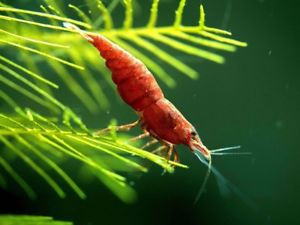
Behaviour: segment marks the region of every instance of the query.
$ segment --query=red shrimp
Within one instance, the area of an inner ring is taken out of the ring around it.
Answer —
[[[180,161],[175,146],[181,144],[188,146],[191,151],[198,157],[200,161],[208,167],[207,172],[201,187],[195,200],[196,202],[203,193],[211,171],[215,174],[218,180],[224,185],[232,189],[236,193],[241,196],[242,195],[235,186],[234,186],[227,180],[212,165],[211,155],[246,154],[250,152],[237,153],[227,152],[223,152],[241,147],[237,146],[210,150],[203,144],[198,134],[193,126],[180,112],[172,103],[165,98],[161,89],[152,74],[142,62],[120,47],[103,36],[98,34],[84,32],[74,25],[68,23],[64,23],[65,27],[78,32],[87,40],[97,48],[101,55],[106,61],[106,66],[112,73],[112,78],[122,99],[135,110],[139,117],[139,120],[133,123],[119,126],[115,129],[120,130],[128,130],[140,123],[144,133],[130,140],[135,140],[149,136],[154,138],[141,148],[147,147],[159,140],[163,145],[162,147],[167,149],[167,160],[174,154],[174,161]],[[95,132],[97,134],[108,131],[108,128]]]
[[[172,103],[165,98],[161,89],[152,74],[142,62],[120,47],[103,36],[98,34],[88,33],[81,30],[73,24],[64,23],[64,26],[78,32],[86,39],[97,48],[101,55],[106,61],[106,66],[112,73],[112,78],[122,99],[136,111],[140,119],[138,120],[145,134],[139,137],[151,136],[164,144],[168,149],[168,155],[169,159],[174,152],[174,160],[178,161],[178,156],[174,146],[180,144],[188,146],[192,152],[198,151],[209,161],[211,161],[211,152],[202,142],[194,127],[180,112]],[[131,124],[120,126],[120,130],[124,129],[128,130],[138,124],[137,122]]]

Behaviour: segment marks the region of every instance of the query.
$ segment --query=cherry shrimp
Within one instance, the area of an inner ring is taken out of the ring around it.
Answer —
[[[208,168],[205,178],[198,194],[197,200],[204,190],[211,170],[217,177],[224,179],[216,169],[212,167],[212,160],[211,155],[233,154],[231,153],[223,153],[223,151],[239,148],[239,146],[225,148],[213,150],[209,150],[202,142],[195,128],[170,101],[165,98],[162,91],[151,72],[147,68],[141,61],[120,47],[103,36],[98,34],[88,33],[79,29],[77,26],[69,23],[62,24],[67,28],[79,33],[88,41],[97,48],[101,56],[105,59],[107,68],[112,72],[112,81],[116,84],[118,92],[123,100],[135,110],[139,118],[136,122],[116,127],[116,131],[129,130],[139,124],[140,124],[144,133],[130,140],[135,140],[150,136],[154,139],[141,148],[147,147],[158,141],[162,143],[162,148],[167,150],[166,158],[170,159],[173,153],[174,161],[179,162],[179,157],[174,145],[185,144]],[[108,128],[95,132],[98,134],[108,131]]]

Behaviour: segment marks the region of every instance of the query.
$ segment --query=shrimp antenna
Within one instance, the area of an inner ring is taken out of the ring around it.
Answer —
[[[240,146],[231,146],[233,147],[228,147],[222,148],[211,150],[211,152],[221,152],[235,149],[239,149],[242,147]]]
[[[212,167],[211,159],[209,160],[205,160],[204,156],[199,152],[195,151],[195,154],[200,161],[209,168],[208,169],[208,170],[204,180],[199,190],[195,199],[194,203],[195,205],[203,193],[205,189],[210,172],[211,172],[216,176],[218,185],[219,185],[220,189],[224,190],[220,190],[222,195],[223,195],[231,191],[241,198],[243,202],[253,210],[257,210],[257,205],[247,196],[243,193],[232,183],[227,179],[213,166]],[[227,149],[229,148],[225,148],[223,149]],[[233,147],[228,147],[231,148]]]
[[[80,35],[90,42],[93,43],[93,39],[87,35],[85,31],[81,30],[80,28],[75,25],[68,22],[63,22],[63,26],[66,27],[66,28],[79,33]]]
[[[218,156],[223,155],[252,155],[252,152],[215,152],[217,153],[212,152],[211,155],[220,155]]]
[[[202,184],[200,188],[194,201],[194,204],[196,204],[204,192],[210,175],[212,166],[212,161],[211,156],[206,162],[206,160],[200,152],[196,151],[194,152],[198,159],[207,166],[207,171]]]
[[[211,150],[211,155],[250,155],[253,153],[249,152],[223,152],[225,151],[237,149],[241,148],[241,146],[234,146],[230,147],[222,148]]]

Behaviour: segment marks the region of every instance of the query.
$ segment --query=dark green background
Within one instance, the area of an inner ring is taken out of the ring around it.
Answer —
[[[86,224],[207,224],[300,224],[299,205],[300,196],[299,165],[300,154],[299,143],[299,99],[300,95],[299,82],[299,11],[296,1],[254,0],[250,1],[232,0],[211,0],[202,2],[206,10],[207,25],[225,28],[233,32],[234,38],[248,42],[249,46],[231,54],[224,54],[227,60],[225,65],[219,65],[178,53],[178,58],[197,69],[201,75],[197,81],[193,81],[171,70],[173,76],[179,83],[174,90],[162,85],[166,95],[195,126],[206,145],[210,148],[216,148],[241,144],[243,151],[251,151],[253,156],[215,156],[213,163],[218,169],[249,198],[256,204],[253,208],[238,195],[234,193],[227,197],[221,196],[214,176],[210,178],[205,195],[194,206],[193,201],[204,176],[205,168],[185,147],[179,147],[182,161],[190,166],[189,170],[178,169],[174,174],[161,176],[162,169],[152,166],[149,173],[134,179],[139,198],[137,202],[131,205],[124,204],[97,182],[89,184],[84,187],[89,197],[83,201],[72,195],[65,200],[60,200],[46,188],[41,188],[40,197],[37,201],[31,201],[21,195],[1,191],[1,213],[22,213],[48,215],[60,219],[75,221],[75,225]],[[105,124],[112,117],[118,118],[120,123],[130,122],[136,117],[129,107],[112,97],[110,101],[114,102],[109,114],[99,116],[98,121],[88,121],[89,115],[82,110],[81,116],[90,124]],[[166,25],[172,22],[174,10],[178,1],[167,1],[161,0],[159,22]],[[195,24],[199,13],[198,9],[200,1],[188,0],[184,18],[184,24]],[[14,6],[30,8],[31,1],[13,1]],[[136,24],[141,25],[147,18],[148,13],[139,13]],[[150,0],[141,0],[142,12],[148,8]],[[69,104],[79,106],[69,98]],[[36,8],[37,4],[31,7]]]

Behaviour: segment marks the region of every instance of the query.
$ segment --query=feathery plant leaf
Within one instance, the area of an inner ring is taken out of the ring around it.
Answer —
[[[74,191],[80,198],[85,198],[85,194],[81,189],[58,164],[53,161],[51,151],[58,151],[62,153],[63,157],[69,157],[89,167],[92,171],[96,171],[104,183],[109,183],[108,187],[114,191],[129,188],[124,177],[120,175],[109,166],[109,161],[102,165],[95,161],[92,156],[95,154],[106,155],[108,159],[111,158],[119,161],[119,162],[136,171],[147,172],[147,169],[132,158],[133,155],[150,160],[162,167],[170,172],[174,171],[172,165],[184,167],[186,166],[173,162],[168,162],[163,158],[143,150],[130,146],[112,138],[103,136],[97,137],[91,136],[87,133],[78,131],[74,128],[65,127],[61,128],[57,124],[46,118],[28,109],[19,113],[21,117],[13,118],[0,113],[0,142],[10,151],[17,155],[28,167],[32,169],[61,197],[65,197],[65,193],[57,182],[44,170],[40,164],[46,165],[54,170]],[[0,164],[20,185],[30,197],[34,196],[32,189],[9,165],[2,157]],[[39,160],[35,161],[31,158],[34,154]],[[123,197],[126,201],[131,201]]]
[[[38,225],[71,225],[74,223],[70,222],[54,220],[52,217],[41,216],[23,215],[0,215],[0,224],[3,225]]]
[[[184,165],[166,160],[162,157],[124,143],[114,132],[110,135],[93,136],[92,132],[76,113],[62,102],[56,94],[57,85],[55,80],[59,79],[77,100],[92,113],[96,114],[109,108],[109,102],[102,85],[98,84],[98,72],[111,85],[110,77],[99,56],[76,34],[61,26],[62,22],[73,23],[91,32],[98,32],[130,52],[146,64],[159,79],[169,87],[175,87],[176,81],[161,64],[162,62],[194,80],[198,77],[198,70],[181,61],[166,51],[167,47],[181,54],[190,55],[217,63],[224,63],[225,58],[214,50],[233,52],[239,47],[244,47],[248,44],[229,38],[232,33],[217,28],[207,27],[205,19],[204,7],[200,5],[199,23],[194,26],[186,26],[182,24],[186,0],[179,0],[173,23],[168,26],[157,26],[160,0],[153,0],[148,21],[143,27],[134,27],[135,17],[134,0],[124,0],[124,19],[121,27],[115,28],[113,11],[122,0],[113,0],[107,6],[100,0],[86,0],[89,13],[73,4],[64,7],[63,3],[54,0],[40,6],[42,12],[21,9],[0,3],[0,52],[0,99],[13,109],[9,112],[0,112],[0,186],[6,187],[10,184],[5,179],[5,174],[9,174],[31,199],[36,197],[35,189],[26,180],[26,176],[20,167],[29,168],[47,184],[59,196],[63,198],[68,194],[62,181],[81,198],[87,197],[80,186],[65,169],[68,160],[79,162],[78,165],[91,173],[124,202],[132,202],[136,195],[124,176],[123,172],[146,172],[147,168],[142,165],[140,159],[147,159],[158,165],[167,171],[172,172],[174,166],[188,168]],[[77,14],[78,20],[69,18],[70,13]],[[14,162],[14,157],[8,157],[9,153],[19,160],[18,167]],[[16,95],[26,99],[25,103],[21,100],[17,100]],[[46,109],[48,114],[37,112]],[[50,77],[49,74],[56,74],[58,77]],[[78,53],[84,49],[84,56]],[[10,94],[12,89],[14,94]]]
[[[169,54],[164,49],[156,47],[156,42],[177,50],[179,53],[191,55],[209,60],[218,63],[224,63],[225,59],[219,53],[215,53],[199,48],[202,46],[206,48],[232,52],[236,50],[236,46],[246,47],[246,43],[234,40],[223,36],[232,34],[230,32],[206,26],[204,7],[200,5],[200,15],[198,25],[194,26],[186,26],[182,25],[184,10],[187,0],[180,0],[175,15],[174,23],[170,26],[160,27],[157,26],[157,20],[159,12],[159,0],[153,0],[149,19],[145,27],[133,27],[134,17],[133,0],[124,0],[125,12],[125,16],[122,28],[114,28],[112,9],[121,1],[119,0],[112,1],[110,5],[106,6],[101,0],[88,0],[88,5],[98,6],[90,8],[92,15],[98,14],[99,20],[93,23],[92,18],[85,12],[74,5],[68,5],[70,10],[76,12],[81,22],[64,16],[68,14],[68,10],[60,8],[53,0],[51,5],[42,6],[43,12],[37,12],[15,8],[4,5],[0,8],[0,12],[7,13],[7,15],[0,15],[0,22],[6,20],[14,23],[16,27],[21,27],[18,35],[5,29],[0,36],[0,46],[9,45],[41,55],[41,57],[48,57],[65,65],[61,65],[61,69],[56,69],[56,74],[61,74],[60,77],[67,85],[71,91],[76,87],[81,86],[76,79],[72,79],[71,83],[75,86],[71,88],[68,83],[71,80],[66,78],[68,76],[62,68],[66,65],[71,66],[77,69],[84,69],[79,65],[83,65],[86,67],[84,71],[78,71],[79,75],[85,77],[90,77],[91,82],[86,82],[87,91],[83,86],[80,92],[72,92],[91,112],[95,113],[108,107],[110,105],[105,103],[101,105],[100,102],[107,102],[107,98],[104,93],[101,87],[95,88],[93,86],[91,71],[98,67],[91,68],[89,65],[94,65],[99,64],[100,59],[97,54],[89,51],[82,40],[78,41],[79,37],[75,36],[68,30],[60,25],[62,21],[75,24],[87,29],[91,29],[113,40],[138,57],[165,83],[170,87],[175,87],[175,81],[162,66],[153,60],[149,60],[149,56],[141,52],[142,49],[156,57],[188,77],[195,79],[198,77],[198,71]],[[70,43],[74,43],[71,49],[58,49],[41,48],[40,45],[57,46],[70,46]],[[79,53],[82,49],[86,49],[85,53],[86,57],[82,57],[81,62],[74,60],[74,51]],[[43,27],[51,30],[37,29],[32,33],[32,37],[26,37],[32,27]],[[48,19],[48,23],[43,23],[34,21],[37,17]],[[71,59],[75,64],[56,56],[55,52],[59,52],[60,56]],[[48,60],[49,66],[54,69],[59,67],[57,63],[52,63]],[[104,29],[98,30],[99,22],[104,21]],[[39,50],[28,47],[27,45],[35,46]],[[98,69],[99,74],[103,74],[102,70]],[[58,33],[62,31],[68,31],[68,33]],[[58,43],[53,43],[54,38]],[[33,64],[39,63],[33,60]],[[59,35],[60,39],[55,37]]]
[[[50,176],[43,167],[48,166],[59,175],[80,198],[85,198],[86,196],[82,189],[78,185],[55,161],[55,155],[57,151],[61,153],[63,157],[71,158],[88,167],[91,171],[96,173],[98,178],[121,199],[127,202],[133,201],[130,197],[134,197],[133,191],[128,185],[124,176],[118,174],[113,167],[109,165],[109,159],[113,159],[124,165],[134,171],[147,172],[147,168],[141,165],[136,160],[134,156],[147,159],[157,164],[169,172],[173,171],[172,165],[187,168],[184,165],[173,162],[168,162],[163,158],[148,152],[123,143],[117,139],[105,136],[91,136],[85,126],[81,121],[77,121],[77,125],[81,126],[81,131],[74,127],[70,122],[70,116],[72,119],[72,111],[65,115],[64,122],[66,126],[63,127],[55,122],[29,109],[23,110],[18,106],[16,102],[0,90],[0,97],[16,110],[17,115],[14,117],[0,114],[0,142],[4,145],[6,149],[17,155],[27,166],[33,170],[61,197],[65,197],[65,192],[55,179]],[[29,197],[35,198],[35,192],[13,168],[7,160],[2,157],[0,159],[0,165],[7,173],[13,177]],[[105,155],[107,159],[105,165],[103,165],[93,159],[94,154]],[[125,189],[129,196],[122,194]],[[34,156],[40,160],[33,161]]]

